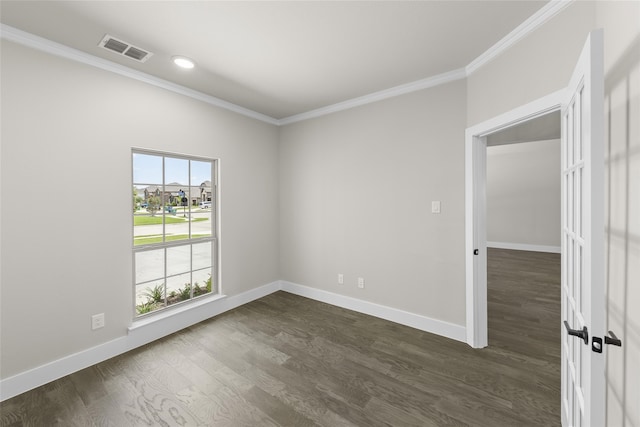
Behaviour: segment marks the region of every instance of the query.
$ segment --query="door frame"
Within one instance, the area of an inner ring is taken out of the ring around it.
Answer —
[[[602,340],[605,332],[604,293],[604,258],[601,253],[604,247],[604,171],[604,121],[603,30],[595,30],[590,33],[566,88],[529,103],[467,129],[465,137],[465,199],[466,323],[467,341],[470,346],[479,348],[488,346],[487,302],[486,239],[486,136],[559,109],[562,115],[562,167],[563,239],[561,252],[562,262],[562,306],[565,330],[559,325],[562,330],[562,409],[561,418],[563,425],[576,422],[580,425],[598,427],[604,425],[606,414],[606,397]],[[572,275],[576,270],[572,265],[574,258],[567,246],[567,233],[573,233],[573,223],[565,224],[572,207],[586,213],[582,218],[583,242],[585,248],[583,261],[579,263],[579,275]],[[565,164],[567,153],[575,148],[576,141],[571,135],[575,125],[571,117],[575,102],[581,102],[575,110],[579,116],[578,141],[585,141],[579,163]],[[567,189],[569,172],[573,175],[577,166],[585,173],[572,178],[570,188],[577,184],[580,190],[577,198]],[[579,351],[574,351],[576,343],[569,335],[582,336],[586,348],[578,344]],[[585,327],[583,331],[571,330],[567,318],[571,321]],[[567,305],[567,294],[576,298],[577,292],[580,303]],[[587,336],[587,327],[591,337],[591,347]],[[568,214],[566,202],[571,201]],[[576,289],[568,289],[576,284]],[[578,398],[578,406],[573,405]],[[574,284],[573,277],[578,277]]]
[[[566,98],[566,88],[550,94],[466,129],[465,138],[465,242],[466,286],[466,338],[468,345],[474,348],[482,348],[488,346],[487,296],[486,219],[486,139],[488,135],[509,128],[550,113],[561,110],[562,103]],[[477,248],[478,255],[473,254]]]

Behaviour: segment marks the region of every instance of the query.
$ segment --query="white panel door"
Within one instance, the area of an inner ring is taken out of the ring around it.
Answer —
[[[605,422],[604,375],[604,355],[593,351],[593,337],[603,337],[605,330],[604,306],[604,133],[603,34],[601,30],[590,33],[568,87],[566,100],[562,108],[562,287],[561,291],[563,324],[562,329],[562,426],[567,427],[603,427]]]

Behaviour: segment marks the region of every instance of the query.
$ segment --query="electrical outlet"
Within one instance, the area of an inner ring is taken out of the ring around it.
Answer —
[[[92,330],[94,330],[102,328],[105,326],[105,318],[104,313],[100,313],[100,314],[93,315],[91,318],[92,322]]]
[[[432,201],[432,213],[435,214],[440,214],[441,212],[441,202],[439,201]]]
[[[365,286],[365,282],[363,277],[358,277],[357,284],[358,284],[358,288],[363,289]]]
[[[344,285],[344,275],[340,273],[338,275],[338,284],[342,285],[343,283]]]

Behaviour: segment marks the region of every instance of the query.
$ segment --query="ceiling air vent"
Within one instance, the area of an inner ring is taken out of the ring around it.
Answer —
[[[115,38],[109,35],[105,35],[99,44],[99,46],[113,52],[130,58],[139,62],[144,62],[154,54],[144,50],[121,40]]]

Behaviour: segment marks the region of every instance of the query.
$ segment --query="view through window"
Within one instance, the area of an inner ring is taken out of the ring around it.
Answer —
[[[136,316],[145,315],[178,304],[184,303],[200,296],[217,293],[216,254],[217,250],[216,227],[217,204],[216,199],[217,179],[216,160],[140,150],[132,150],[133,179],[133,239],[135,310]]]

